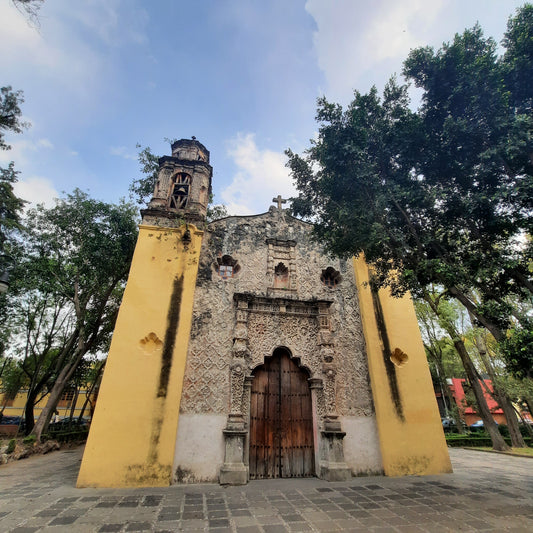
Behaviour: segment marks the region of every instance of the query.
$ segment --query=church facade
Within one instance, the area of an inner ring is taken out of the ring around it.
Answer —
[[[333,481],[369,474],[399,475],[450,472],[451,467],[412,302],[408,298],[394,299],[385,291],[371,292],[368,268],[362,258],[343,260],[328,256],[311,237],[312,226],[289,215],[279,195],[266,213],[252,216],[236,216],[205,223],[212,173],[207,149],[197,141],[184,139],[172,144],[172,156],[162,158],[153,198],[143,214],[138,242],[78,480],[78,486],[157,486],[175,483],[216,482],[242,485],[253,479],[314,476]]]

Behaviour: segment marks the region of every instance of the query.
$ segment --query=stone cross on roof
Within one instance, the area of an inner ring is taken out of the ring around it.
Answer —
[[[277,203],[278,209],[279,210],[283,209],[282,208],[282,204],[288,203],[286,202],[289,200],[281,198],[281,195],[276,196],[278,197],[272,199],[272,202]]]

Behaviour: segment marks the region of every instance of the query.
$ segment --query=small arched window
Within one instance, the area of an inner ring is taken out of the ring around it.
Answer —
[[[181,209],[186,208],[190,192],[191,176],[184,172],[179,172],[172,177],[172,181],[169,199],[169,208]]]
[[[238,265],[238,262],[229,255],[224,255],[224,256],[217,258],[217,263],[215,266],[216,270],[222,279],[226,280],[234,277],[240,270],[240,265]]]
[[[336,287],[341,280],[340,272],[336,271],[333,267],[329,267],[322,271],[321,280],[323,284],[327,287],[332,288]]]
[[[274,269],[274,288],[289,288],[289,271],[287,267],[284,263],[280,262]]]

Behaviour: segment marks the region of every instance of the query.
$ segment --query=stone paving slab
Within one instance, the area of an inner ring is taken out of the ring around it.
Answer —
[[[528,533],[533,531],[533,459],[450,448],[454,474],[435,476],[394,478],[378,477],[354,478],[347,482],[330,483],[316,479],[295,479],[254,481],[243,487],[221,487],[215,484],[179,485],[163,488],[127,489],[76,489],[75,484],[83,449],[61,451],[0,466],[0,533],[64,533],[147,532],[160,533],[182,531],[188,532],[253,533],[331,532],[419,533],[436,532],[497,532]]]

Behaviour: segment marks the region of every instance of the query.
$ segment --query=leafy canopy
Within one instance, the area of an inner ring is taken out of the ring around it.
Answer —
[[[433,282],[463,297],[474,287],[481,293],[485,309],[477,309],[496,327],[507,327],[510,310],[503,299],[510,294],[522,299],[533,294],[529,265],[531,258],[530,246],[517,246],[523,232],[531,233],[532,217],[533,125],[531,113],[525,113],[512,102],[528,102],[527,97],[508,81],[518,79],[517,66],[531,59],[531,48],[514,46],[517,36],[531,35],[531,6],[527,5],[510,21],[504,44],[507,53],[497,58],[494,40],[484,37],[480,26],[467,30],[437,51],[427,47],[413,50],[403,65],[405,78],[423,90],[422,105],[417,111],[410,111],[407,87],[391,79],[380,99],[374,87],[368,94],[355,93],[353,101],[345,110],[322,97],[318,102],[319,135],[302,157],[288,151],[290,168],[300,194],[292,204],[295,213],[315,221],[315,235],[336,255],[356,255],[362,252],[375,269],[377,286],[389,285],[396,295],[409,289],[416,292]],[[511,62],[518,55],[521,62]]]

